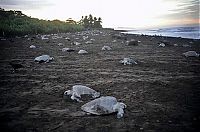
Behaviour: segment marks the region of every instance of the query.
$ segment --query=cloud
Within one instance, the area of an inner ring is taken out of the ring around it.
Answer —
[[[153,1],[147,0],[0,0],[0,7],[9,10],[21,10],[25,14],[29,16],[34,17],[41,19],[51,20],[56,19],[65,20],[70,17],[76,20],[80,20],[81,16],[92,14],[94,16],[101,17],[103,20],[103,27],[116,27],[120,26],[139,27],[146,27],[163,25],[183,23],[183,19],[189,23],[199,19],[199,0],[151,0]]]
[[[38,9],[48,6],[50,6],[53,4],[51,3],[46,0],[0,0],[0,2],[1,8],[8,9],[14,9],[25,10],[23,9],[27,10]]]
[[[178,3],[177,7],[175,9],[169,10],[169,14],[168,14],[162,17],[177,19],[187,18],[188,19],[199,19],[199,0],[183,0],[181,1],[179,0]]]

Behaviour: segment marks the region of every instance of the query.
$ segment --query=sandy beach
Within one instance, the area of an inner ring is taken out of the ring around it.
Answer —
[[[127,131],[132,132],[140,131],[149,132],[170,132],[197,131],[199,126],[200,118],[199,108],[200,104],[200,57],[186,57],[182,54],[188,51],[200,52],[200,40],[178,38],[157,36],[135,35],[124,35],[117,31],[109,29],[101,29],[70,33],[63,33],[44,36],[49,39],[42,40],[40,35],[34,35],[23,37],[5,38],[1,38],[0,43],[0,123],[1,130],[17,132],[40,132],[44,131],[79,132],[112,132],[116,131],[123,132]],[[63,97],[64,91],[71,89],[72,86],[78,84],[88,86],[101,93],[101,96],[113,96],[127,105],[123,118],[117,119],[116,113],[102,116],[88,115],[79,108],[89,101],[85,101],[80,103],[68,100]],[[34,58],[44,54],[51,55],[55,59],[48,63],[38,63],[34,62]],[[127,56],[137,61],[138,65],[123,65],[118,62]],[[18,69],[14,72],[9,62],[21,63],[25,67]],[[137,45],[128,45],[127,41],[133,40],[140,41]],[[62,48],[71,48],[75,50],[74,52],[62,52]],[[103,46],[110,46],[112,50],[106,51],[101,50]],[[86,50],[89,54],[77,54],[80,49]],[[158,47],[161,42],[166,43],[166,47]],[[28,48],[32,45],[36,45],[34,49]]]

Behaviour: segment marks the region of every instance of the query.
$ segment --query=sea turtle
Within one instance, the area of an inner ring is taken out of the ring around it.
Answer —
[[[77,42],[73,42],[74,45],[81,45],[81,43]]]
[[[68,52],[72,52],[76,50],[69,48],[62,48],[62,52],[66,52],[67,51]]]
[[[58,46],[64,46],[64,44],[62,43],[58,43]]]
[[[93,42],[89,40],[89,41],[84,42],[87,44],[92,44]]]
[[[70,41],[72,40],[68,37],[66,37],[65,40]]]
[[[111,47],[107,46],[103,46],[102,49],[103,50],[111,50]]]
[[[118,41],[116,40],[111,41],[114,43]]]
[[[127,41],[127,45],[132,46],[138,46],[140,42],[141,41],[137,41],[134,39],[129,40],[131,41]]]
[[[186,57],[199,57],[199,54],[195,51],[189,51],[182,54]]]
[[[35,45],[31,45],[31,46],[29,47],[33,49],[37,47]]]
[[[160,42],[159,40],[159,44],[163,44],[162,43],[166,46],[173,46],[169,41],[165,40],[161,40]]]
[[[166,45],[164,43],[160,43],[159,46],[160,47],[165,47]]]
[[[93,98],[96,98],[100,96],[100,93],[95,91],[95,90],[92,89],[86,86],[80,85],[74,85],[72,88],[72,90],[68,90],[64,92],[64,95],[71,95],[71,99],[74,100],[78,101],[79,102],[83,102],[78,98],[81,98],[81,95],[86,95],[84,94],[88,95],[92,95]]]
[[[39,63],[44,62],[48,62],[53,60],[55,58],[48,56],[50,55],[42,55],[37,57],[33,60]]]
[[[126,65],[139,64],[137,62],[130,58],[125,58],[119,62],[125,65]]]
[[[43,40],[48,40],[50,38],[46,38],[47,35],[42,35],[41,38]]]
[[[79,50],[78,54],[86,54],[89,53],[85,50]]]
[[[119,102],[118,103],[116,98],[111,96],[102,96],[102,97],[95,99],[85,104],[81,107],[82,110],[88,113],[94,114],[97,115],[101,115],[110,114],[116,112],[117,112],[117,118],[119,118],[123,117],[124,111],[123,109],[127,107],[126,106],[124,103]]]
[[[82,37],[83,39],[84,40],[88,39],[88,36],[84,36]]]

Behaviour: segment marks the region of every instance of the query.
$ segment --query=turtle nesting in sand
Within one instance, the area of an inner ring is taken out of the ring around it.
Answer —
[[[62,48],[62,52],[72,52],[76,50],[69,48]]]
[[[140,42],[141,41],[137,41],[133,39],[129,40],[131,41],[127,41],[127,45],[130,46],[138,46]]]
[[[160,47],[165,47],[166,45],[164,43],[160,43],[159,46]]]
[[[73,42],[74,45],[81,45],[81,43],[77,42]]]
[[[87,44],[92,44],[93,42],[89,40],[89,41],[84,42]]]
[[[89,53],[85,50],[79,50],[78,54],[86,54]]]
[[[68,37],[66,37],[65,40],[70,41],[72,40]]]
[[[122,64],[126,65],[139,64],[137,62],[130,58],[125,58],[119,62]]]
[[[28,48],[35,49],[37,47],[34,45],[32,45]]]
[[[42,35],[41,38],[43,40],[48,40],[50,38],[46,38],[47,36],[46,35]]]
[[[63,43],[59,43],[58,46],[64,46],[64,44]]]
[[[42,55],[37,57],[33,60],[39,63],[52,61],[54,58],[49,56],[50,55]]]
[[[186,57],[199,57],[199,54],[195,51],[189,51],[182,54]]]
[[[64,92],[64,95],[71,95],[71,99],[74,100],[78,101],[79,102],[83,102],[78,98],[81,98],[81,95],[92,95],[93,98],[96,98],[100,96],[100,93],[95,91],[95,90],[92,89],[88,87],[80,85],[74,85],[72,88],[72,90],[68,90]]]
[[[111,50],[111,47],[107,46],[103,46],[102,49],[103,50]]]
[[[117,112],[117,118],[119,118],[123,117],[124,113],[124,110],[122,109],[126,108],[126,105],[123,103],[119,102],[118,103],[116,98],[111,96],[105,96],[98,98],[87,103],[82,106],[81,109],[86,112],[96,115],[102,115],[109,114]]]

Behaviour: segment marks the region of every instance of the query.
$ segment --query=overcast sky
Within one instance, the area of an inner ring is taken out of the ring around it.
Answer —
[[[166,26],[179,25],[199,23],[199,0],[0,0],[0,7],[9,10],[21,10],[25,14],[32,17],[49,20],[57,19],[61,20],[65,20],[69,18],[73,18],[75,20],[80,20],[82,15],[83,16],[91,14],[97,17],[101,17],[103,21],[103,27],[113,27],[111,28],[120,27],[145,28]]]

